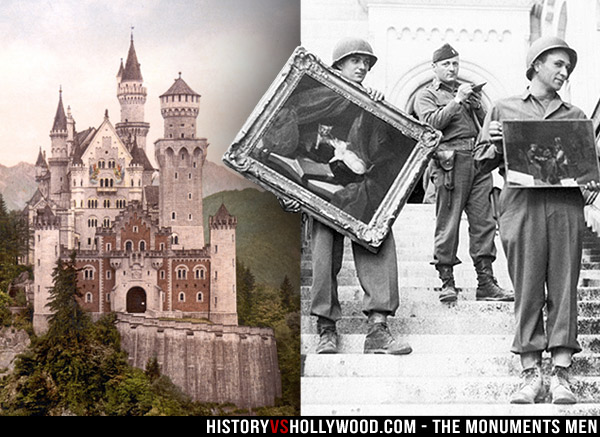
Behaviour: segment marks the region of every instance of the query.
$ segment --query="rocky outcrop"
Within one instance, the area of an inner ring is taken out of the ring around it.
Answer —
[[[17,356],[18,355],[26,351],[30,344],[30,340],[28,334],[23,330],[17,330],[13,328],[2,328],[0,331],[0,375],[10,372],[14,369],[14,363]]]

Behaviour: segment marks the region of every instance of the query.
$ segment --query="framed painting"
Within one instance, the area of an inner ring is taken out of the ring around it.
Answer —
[[[506,172],[506,181],[509,186],[518,187],[581,187],[592,180],[600,181],[599,164],[594,135],[594,129],[592,120],[580,119],[582,120],[544,120],[504,121],[502,129],[504,138],[503,143]]]
[[[283,201],[294,201],[303,211],[374,252],[379,248],[415,186],[419,183],[429,160],[440,141],[441,133],[431,127],[412,118],[385,101],[377,102],[370,98],[365,88],[346,79],[302,47],[298,47],[260,101],[223,157],[226,165],[273,193]]]

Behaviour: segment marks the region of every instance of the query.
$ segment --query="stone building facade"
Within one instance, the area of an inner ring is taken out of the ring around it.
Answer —
[[[196,136],[196,122],[201,97],[187,85],[180,75],[160,98],[164,127],[163,137],[155,141],[155,154],[158,168],[154,168],[147,155],[146,142],[149,126],[143,117],[147,94],[132,37],[125,65],[122,61],[117,76],[117,95],[121,108],[121,120],[114,126],[106,112],[100,126],[78,132],[70,108],[65,109],[61,89],[50,135],[51,142],[48,156],[41,148],[36,164],[36,179],[39,185],[27,208],[34,233],[31,259],[34,266],[34,330],[42,334],[47,328],[49,291],[53,285],[52,272],[59,257],[66,258],[75,250],[83,308],[97,316],[109,312],[143,314],[153,317],[194,317],[225,325],[237,325],[235,264],[237,220],[228,213],[224,204],[210,220],[210,244],[204,241],[203,216],[202,173],[208,146],[207,140]]]

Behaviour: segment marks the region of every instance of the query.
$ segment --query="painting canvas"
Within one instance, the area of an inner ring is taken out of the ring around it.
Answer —
[[[504,152],[505,162],[507,171],[506,176],[507,183],[511,186],[520,187],[572,187],[583,186],[592,180],[599,181],[599,173],[598,158],[595,144],[593,124],[591,120],[545,120],[541,121],[503,121]]]
[[[388,234],[392,224],[414,188],[420,181],[425,168],[441,137],[440,132],[408,116],[385,101],[377,102],[371,99],[364,88],[349,81],[302,47],[298,47],[251,115],[223,158],[225,164],[274,193],[281,199],[297,201],[302,210],[375,252]]]

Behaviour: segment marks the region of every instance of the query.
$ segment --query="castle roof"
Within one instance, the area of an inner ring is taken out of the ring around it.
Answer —
[[[171,87],[163,94],[160,97],[171,95],[188,95],[201,96],[191,89],[187,84],[181,77],[181,72],[178,77],[175,81]]]
[[[237,219],[229,213],[227,209],[223,203],[222,203],[215,216],[209,216],[209,223],[211,227],[215,226],[224,225],[237,226]]]
[[[40,149],[37,160],[35,166],[37,167],[41,167],[48,168],[48,166],[42,151],[41,146]]]
[[[155,170],[148,158],[144,150],[138,146],[134,139],[134,142],[130,152],[132,156],[131,164],[135,164],[140,165],[146,170]]]
[[[132,37],[126,62],[125,67],[121,75],[121,81],[143,81],[139,62],[138,61]]]
[[[67,131],[67,121],[62,100],[62,90],[59,90],[59,100],[57,109],[52,129],[53,132],[58,131]]]
[[[95,128],[90,127],[83,131],[75,133],[74,138],[74,143],[72,155],[73,155],[72,164],[83,164],[82,158],[83,154],[89,145],[94,133],[95,133]]]

